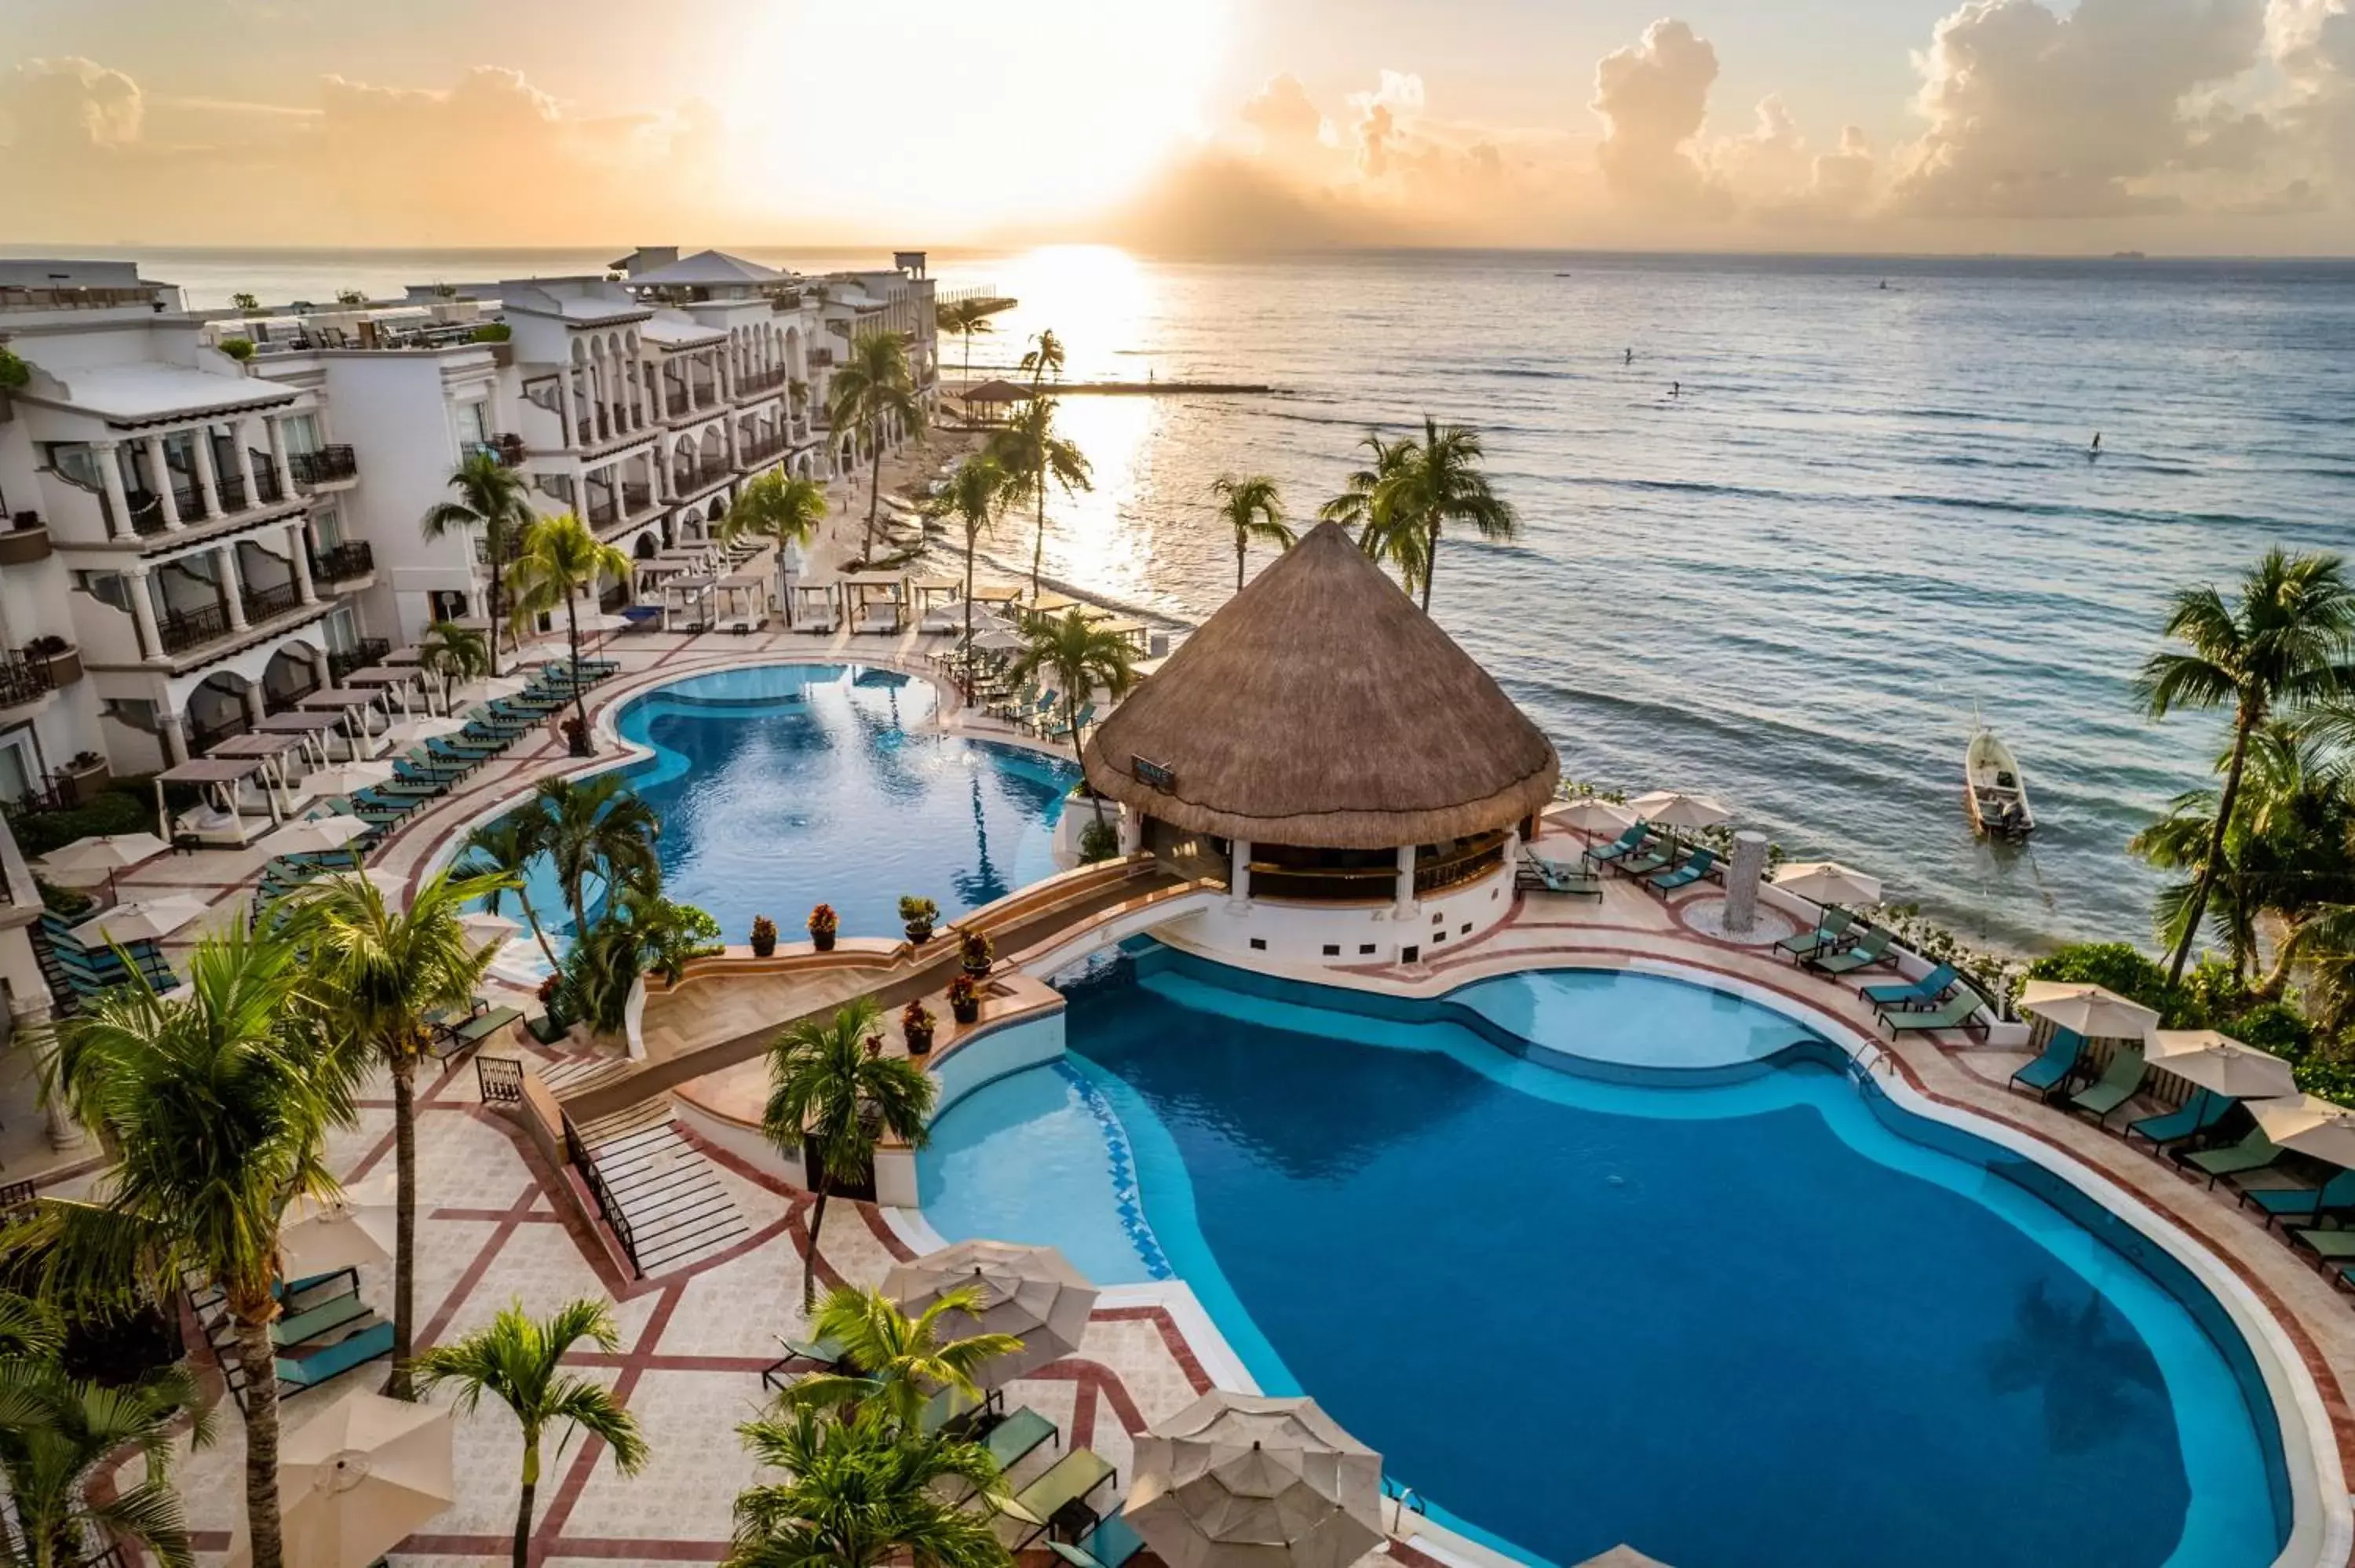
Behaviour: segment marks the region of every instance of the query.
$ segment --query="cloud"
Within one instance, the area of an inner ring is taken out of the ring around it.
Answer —
[[[1589,106],[1607,127],[1596,156],[1606,181],[1615,192],[1640,204],[1658,207],[1723,207],[1725,199],[1691,150],[1706,118],[1708,95],[1720,71],[1715,48],[1681,20],[1665,19],[1652,23],[1637,44],[1605,56],[1596,66],[1594,95]]]
[[[2169,177],[2190,170],[2252,170],[2264,152],[2268,124],[2200,100],[2255,67],[2265,35],[2264,0],[2083,0],[2065,16],[2039,0],[1972,0],[1937,24],[1930,48],[1915,60],[1923,81],[1915,105],[1930,127],[1911,151],[1894,194],[1900,210],[1928,217],[1970,218],[2083,218],[2180,209],[2188,197]]]
[[[0,128],[5,128],[8,143],[18,155],[57,155],[125,145],[138,137],[144,109],[139,86],[127,75],[79,57],[29,59],[0,78]]]
[[[1245,103],[1240,114],[1241,121],[1259,133],[1263,154],[1284,158],[1317,143],[1324,123],[1323,118],[1298,76],[1287,73],[1269,79],[1260,92]]]
[[[1391,172],[1406,138],[1401,122],[1422,117],[1425,107],[1425,89],[1421,76],[1382,69],[1375,91],[1350,94],[1348,103],[1359,117],[1355,130],[1357,168],[1369,179],[1380,180]]]

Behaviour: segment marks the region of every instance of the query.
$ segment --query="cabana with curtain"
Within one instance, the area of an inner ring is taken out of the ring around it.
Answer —
[[[178,764],[155,775],[156,806],[161,832],[168,839],[192,838],[205,845],[241,846],[283,821],[278,803],[266,783],[267,762],[260,758],[204,758]],[[169,786],[194,788],[201,797],[199,806],[174,816],[168,805]],[[261,779],[260,809],[267,818],[246,813],[244,784]]]

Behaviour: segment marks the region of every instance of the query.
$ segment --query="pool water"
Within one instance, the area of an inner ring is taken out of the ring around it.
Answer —
[[[618,717],[619,733],[653,751],[624,772],[663,823],[657,847],[667,897],[709,910],[728,942],[745,942],[755,915],[769,915],[786,941],[802,939],[808,911],[820,901],[834,905],[843,937],[898,936],[898,901],[904,894],[932,897],[945,921],[1053,873],[1052,832],[1077,768],[1028,749],[928,731],[937,700],[931,683],[891,671],[848,665],[790,664],[736,668],[686,679],[630,700]],[[551,869],[535,865],[526,886],[535,911],[559,936],[571,925]]]
[[[1540,974],[1431,1004],[1359,996],[1242,974],[1156,948],[1072,982],[1067,1059],[997,1080],[951,1107],[919,1160],[926,1217],[943,1234],[1054,1243],[1102,1283],[1183,1277],[1264,1389],[1311,1393],[1451,1523],[1528,1558],[1572,1563],[1623,1542],[1678,1568],[1913,1564],[2259,1568],[2286,1542],[2289,1505],[2275,1421],[2249,1354],[2213,1298],[2147,1239],[2056,1178],[1977,1138],[1913,1116],[1850,1080],[1831,1047],[1770,1010],[1659,977]]]

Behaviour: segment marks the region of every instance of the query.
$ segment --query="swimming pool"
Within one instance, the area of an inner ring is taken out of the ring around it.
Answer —
[[[1925,1564],[2259,1568],[2287,1539],[2291,1506],[2277,1421],[2248,1348],[2221,1306],[2163,1249],[2043,1168],[1855,1084],[1834,1049],[1784,1015],[1663,977],[1570,973],[1511,977],[1433,1004],[1309,988],[1149,948],[1071,982],[1066,1059],[987,1084],[944,1113],[918,1164],[926,1217],[942,1234],[1053,1243],[1103,1283],[1184,1278],[1263,1389],[1312,1393],[1457,1528],[1529,1558],[1568,1563],[1625,1542],[1678,1568]]]
[[[1052,834],[1076,768],[1021,747],[926,731],[937,706],[931,683],[883,668],[805,663],[740,667],[687,678],[627,700],[617,717],[619,734],[652,753],[624,767],[625,777],[663,821],[657,847],[667,896],[710,911],[728,942],[745,942],[754,916],[769,915],[786,941],[798,940],[812,906],[832,903],[845,937],[898,936],[900,895],[932,896],[947,920],[1053,873]],[[562,936],[570,923],[551,869],[535,865],[527,883],[535,912]]]

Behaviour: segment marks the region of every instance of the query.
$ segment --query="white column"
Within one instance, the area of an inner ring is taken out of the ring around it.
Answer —
[[[300,521],[289,525],[287,533],[294,579],[297,585],[301,602],[307,605],[316,603],[317,599],[310,567],[305,527]]]
[[[83,1147],[87,1135],[65,1106],[62,1095],[44,1096],[44,1110],[47,1136],[53,1150],[66,1153]],[[20,1035],[47,1030],[51,1019],[51,1003],[46,993],[11,999],[12,1033]]]
[[[242,695],[250,724],[259,725],[266,715],[265,696],[263,688],[258,681],[246,686]]]
[[[559,403],[560,414],[563,424],[563,438],[559,446],[568,448],[575,444],[577,427],[571,367],[568,365],[559,375]]]
[[[149,662],[162,661],[168,657],[161,643],[147,568],[144,565],[126,573],[132,612],[142,658]]]
[[[149,466],[150,483],[155,486],[161,515],[167,528],[176,530],[182,527],[162,437],[150,435],[144,441]]]
[[[111,517],[111,529],[113,538],[123,540],[136,538],[123,474],[119,443],[109,440],[93,443],[100,473],[100,481]]]
[[[258,507],[262,503],[255,482],[250,448],[247,434],[247,421],[240,419],[231,425],[232,455],[234,466],[241,484],[248,506]]]
[[[1399,846],[1397,853],[1398,880],[1395,896],[1394,919],[1412,919],[1418,912],[1414,885],[1416,847],[1412,844]]]
[[[176,766],[189,760],[184,720],[177,713],[165,713],[158,717],[158,730],[168,765]]]
[[[1730,933],[1745,933],[1753,929],[1758,895],[1767,862],[1768,842],[1763,833],[1749,829],[1735,833],[1731,861],[1725,872],[1726,896],[1723,916],[1724,929]]]
[[[332,683],[332,673],[328,654],[324,648],[314,648],[311,660],[314,679],[321,689],[328,688]]]
[[[283,496],[292,500],[295,493],[290,459],[282,419],[264,416],[272,463]]]
[[[1250,863],[1252,851],[1252,841],[1239,839],[1231,841],[1231,852],[1230,909],[1239,915],[1248,903],[1251,895],[1251,875]]]
[[[190,432],[199,491],[208,517],[218,518],[224,514],[220,501],[217,461],[212,447],[209,427],[203,427]]]
[[[225,604],[230,628],[234,630],[248,630],[249,623],[242,598],[242,586],[235,557],[235,546],[232,543],[212,552],[218,564],[218,582],[226,597]]]

